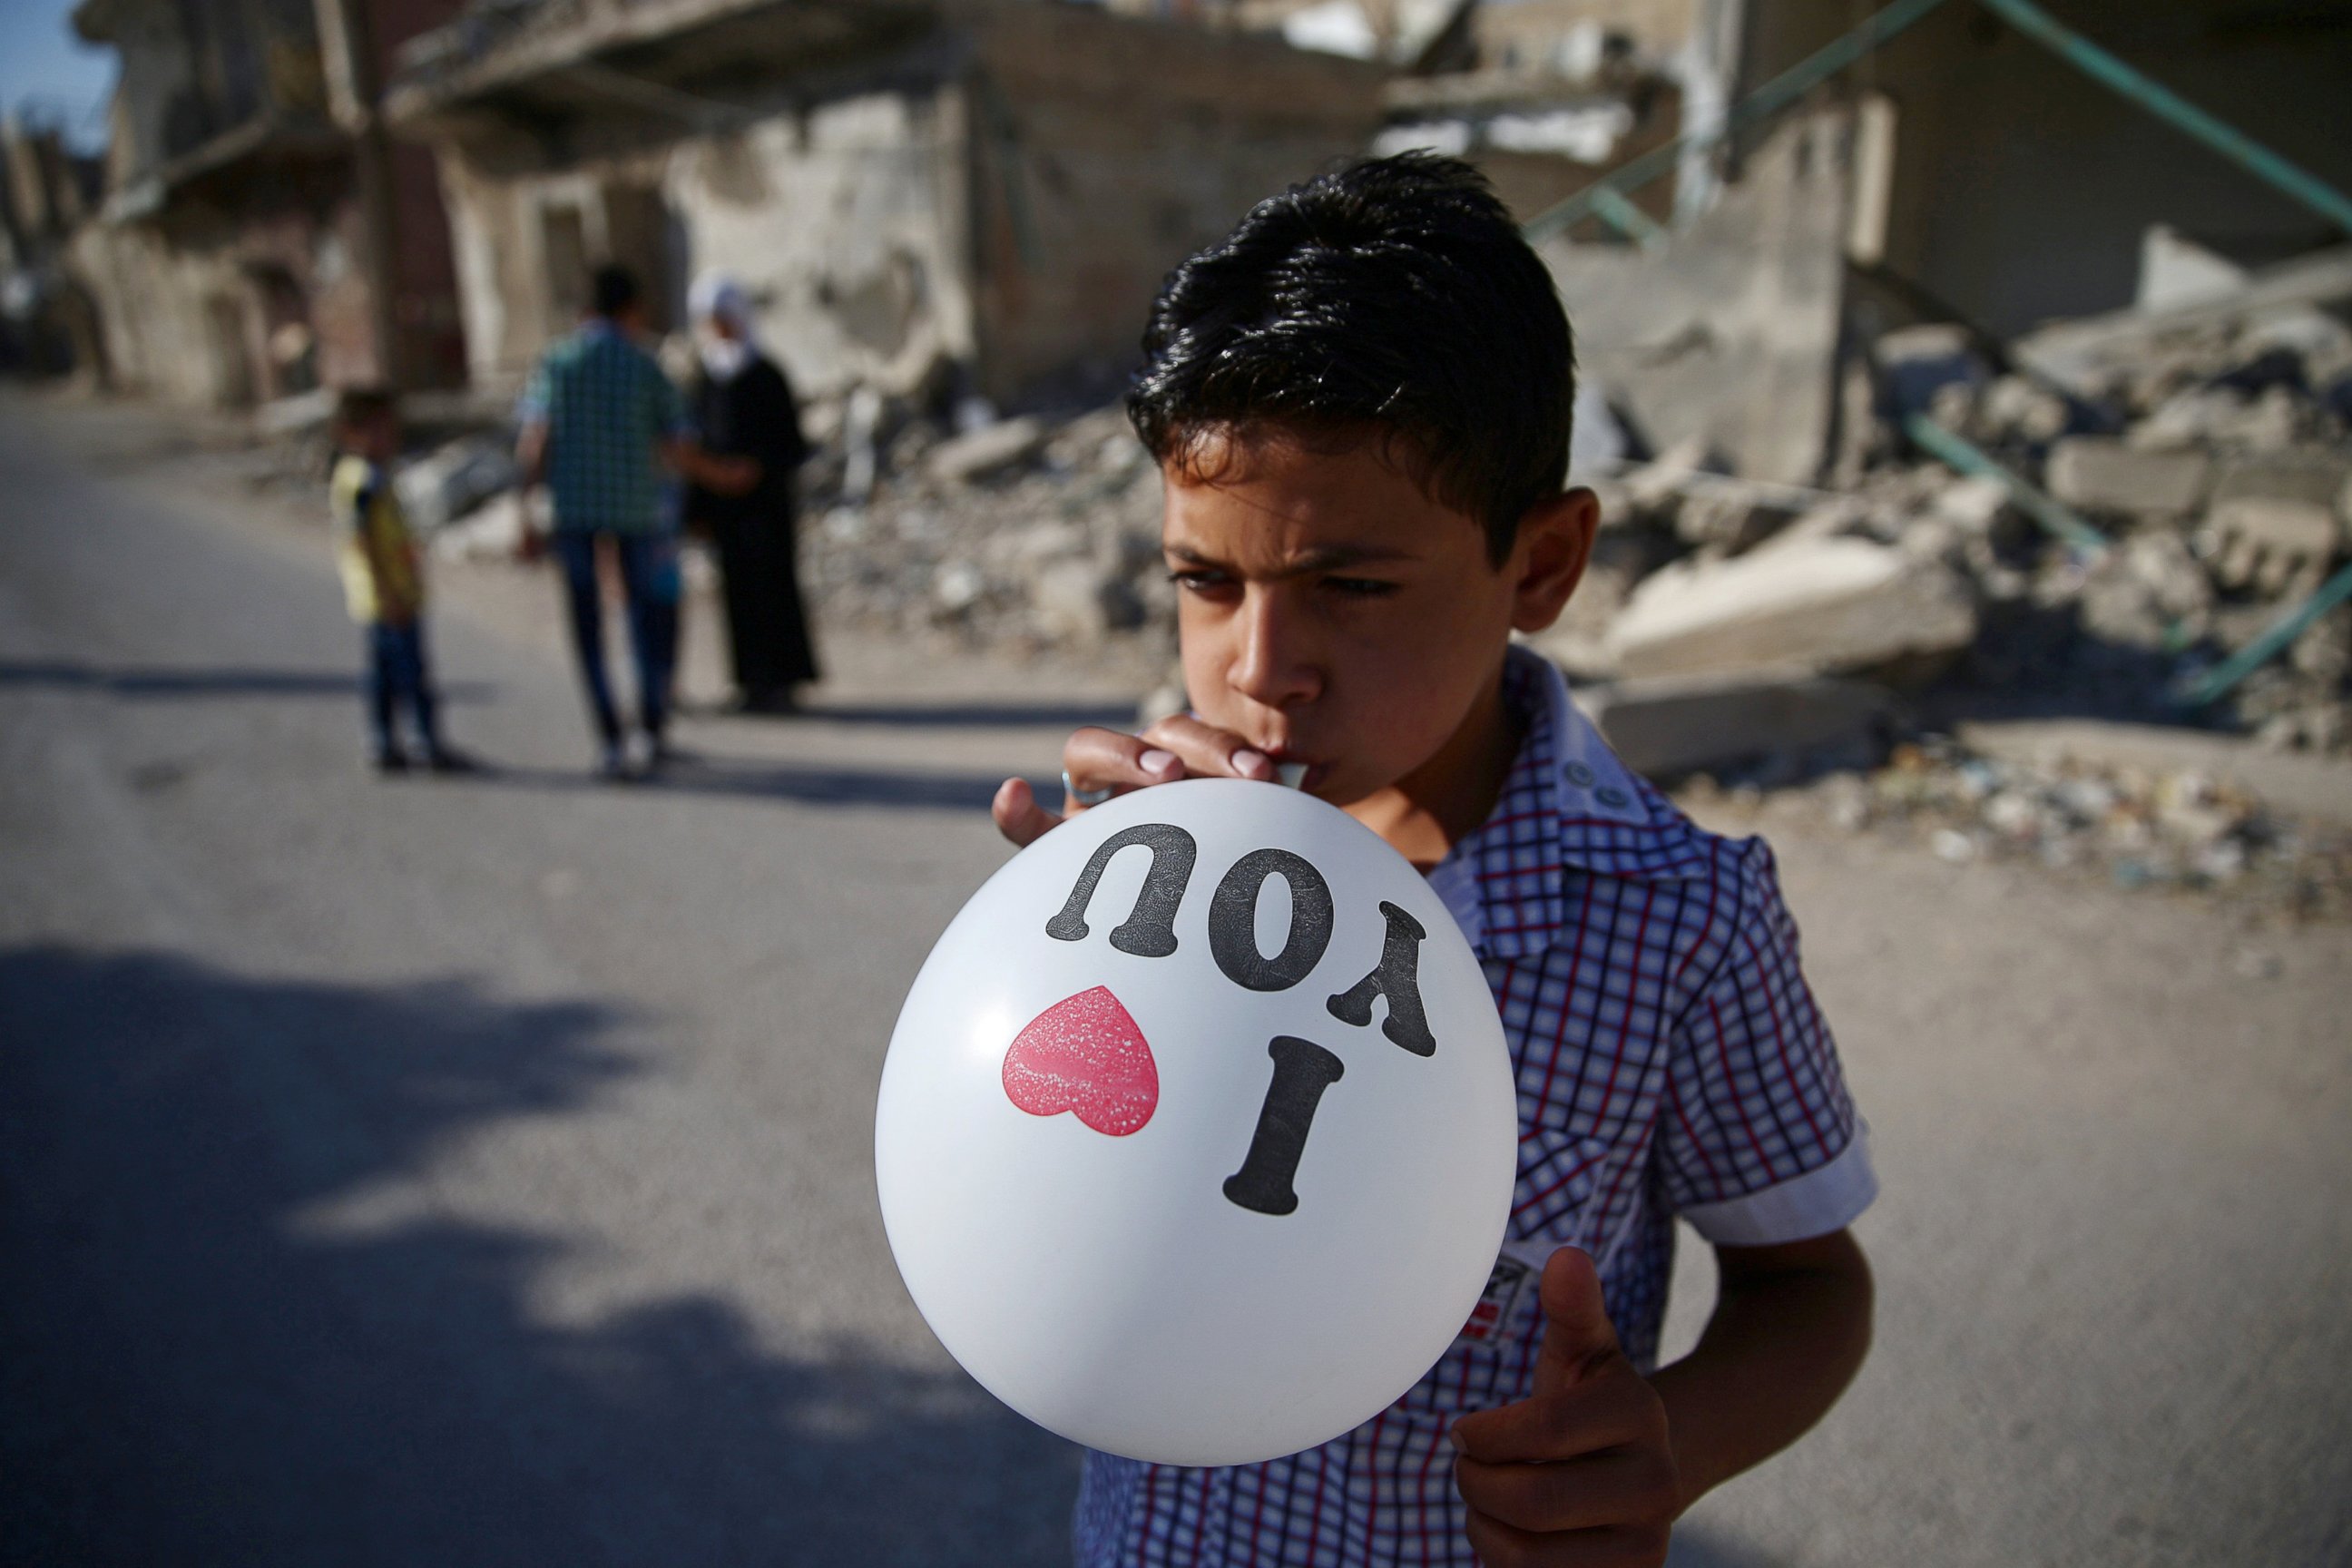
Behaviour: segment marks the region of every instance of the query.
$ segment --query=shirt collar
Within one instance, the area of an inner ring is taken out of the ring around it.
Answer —
[[[1699,831],[1654,787],[1629,771],[1571,699],[1559,669],[1531,649],[1513,646],[1506,658],[1505,696],[1524,728],[1522,742],[1496,804],[1486,821],[1457,844],[1430,879],[1475,949],[1489,957],[1510,958],[1543,951],[1564,927],[1569,869],[1639,880],[1673,880],[1706,876],[1712,863]]]

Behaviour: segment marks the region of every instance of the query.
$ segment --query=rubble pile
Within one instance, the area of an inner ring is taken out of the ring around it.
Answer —
[[[1586,586],[1547,647],[1577,674],[1598,679],[1769,670],[1864,677],[1897,689],[2014,697],[2102,717],[2188,721],[2250,732],[2277,747],[2337,752],[2352,745],[2352,606],[2338,606],[2205,711],[2185,713],[2178,694],[2307,599],[2345,559],[2352,500],[2352,331],[2321,310],[2299,307],[2149,337],[2133,362],[2070,391],[2021,369],[1998,373],[1964,331],[1937,326],[1891,332],[1877,344],[1869,422],[1850,444],[1848,483],[1835,492],[1742,483],[1688,444],[1601,482],[1605,527]],[[1958,436],[2021,485],[1990,468],[1967,477],[1922,453],[1912,435],[1920,417]],[[2035,521],[2036,510],[2075,526],[2071,539]]]
[[[845,495],[845,461],[834,456],[811,473],[803,547],[804,574],[828,621],[900,635],[940,635],[961,644],[1033,653],[1054,647],[1096,651],[1117,639],[1157,657],[1172,645],[1173,595],[1159,552],[1160,489],[1157,474],[1118,406],[1097,409],[1056,426],[1031,417],[995,421],[951,437],[923,423],[908,423],[883,446],[863,505]]]
[[[1851,833],[1872,832],[1917,844],[1952,865],[2034,863],[2053,870],[2100,878],[2125,890],[2162,889],[2219,896],[2261,915],[2296,921],[2352,917],[2352,836],[2293,822],[2269,810],[2255,795],[2198,771],[2102,766],[2063,756],[1998,758],[1979,754],[1945,737],[1899,744],[1877,771],[1828,773],[1804,791],[1805,798],[1833,825]],[[1701,796],[1717,790],[1712,779],[1693,782]]]

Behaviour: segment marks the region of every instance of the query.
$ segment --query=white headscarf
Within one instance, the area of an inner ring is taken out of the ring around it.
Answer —
[[[731,274],[710,268],[697,277],[690,287],[688,300],[690,317],[697,322],[716,321],[724,323],[734,335],[730,338],[706,331],[697,333],[697,344],[704,369],[713,381],[723,384],[734,379],[757,353],[757,342],[750,297]]]

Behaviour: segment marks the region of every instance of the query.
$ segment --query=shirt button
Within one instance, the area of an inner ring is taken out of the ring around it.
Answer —
[[[1580,762],[1570,762],[1565,765],[1564,772],[1567,778],[1577,786],[1589,788],[1595,783],[1596,775],[1591,768]]]
[[[1596,798],[1605,805],[1614,807],[1621,807],[1630,805],[1631,797],[1626,792],[1614,786],[1604,786],[1595,792]]]

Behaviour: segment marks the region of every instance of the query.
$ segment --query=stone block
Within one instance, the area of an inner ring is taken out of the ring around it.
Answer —
[[[509,446],[502,438],[479,436],[456,440],[414,459],[399,470],[394,483],[410,523],[420,531],[433,531],[479,508],[497,496],[518,486],[521,476]]]
[[[2209,514],[2208,529],[2213,547],[2213,576],[2227,588],[2251,588],[2267,595],[2284,595],[2301,586],[2315,586],[2343,546],[2344,525],[2330,505],[2275,497],[2249,496],[2222,502]]]
[[[2307,448],[2238,458],[2223,463],[2215,481],[2210,501],[2216,506],[2241,500],[2256,498],[2295,500],[2323,507],[2334,507],[2352,477],[2352,458],[2331,451]]]
[[[1610,634],[1615,665],[1628,676],[1772,671],[1822,674],[1865,671],[1957,652],[1973,641],[1978,625],[1974,598],[1965,577],[1940,561],[1856,538],[1826,538],[1770,547],[1725,562],[1683,562],[1652,575],[1639,586]]]
[[[2083,510],[2145,516],[2180,515],[2195,511],[2203,503],[2210,479],[2210,460],[2202,451],[2138,449],[2109,437],[2078,437],[2061,440],[2053,446],[2045,474],[2046,488],[2059,501]]]
[[[926,460],[926,470],[934,480],[946,483],[963,483],[983,479],[1032,459],[1044,446],[1048,433],[1039,420],[1025,416],[990,425],[942,443],[931,450]]]
[[[1066,560],[1049,564],[1037,574],[1031,585],[1031,599],[1040,626],[1050,635],[1082,641],[1092,641],[1108,631],[1131,629],[1141,620],[1141,606],[1131,586],[1087,560]]]
[[[1635,771],[1655,777],[1672,777],[1779,752],[1801,752],[1874,742],[1892,712],[1893,700],[1883,689],[1860,681],[1832,679],[1733,675],[1628,679],[1578,689],[1577,700],[1617,753]]]

